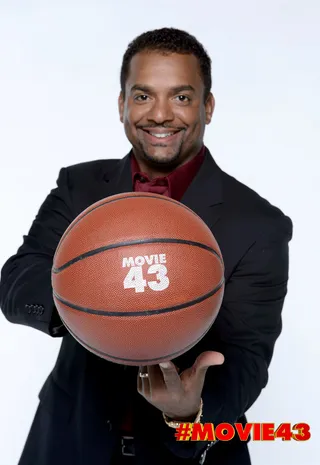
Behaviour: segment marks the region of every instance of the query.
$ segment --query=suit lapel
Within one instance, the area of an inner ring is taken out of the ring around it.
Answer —
[[[204,161],[199,170],[199,171],[191,183],[180,202],[187,206],[200,216],[207,225],[212,230],[220,218],[222,211],[223,200],[222,193],[222,181],[221,170],[215,162],[208,149],[206,149]]]
[[[126,192],[132,192],[132,185],[130,163],[130,158],[129,154],[122,159],[112,160],[104,160],[101,171],[96,180],[91,182],[89,188],[80,190],[77,199],[77,201],[74,207],[74,218],[87,208],[96,202],[116,194]]]
[[[117,194],[128,192],[132,192],[132,179],[131,170],[130,153],[118,162],[116,169],[115,168],[114,172],[108,173],[104,176],[105,188],[106,196],[111,196]]]

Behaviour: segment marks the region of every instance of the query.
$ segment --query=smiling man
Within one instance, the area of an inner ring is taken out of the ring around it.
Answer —
[[[210,62],[208,61],[205,71],[207,75],[205,83],[199,64],[199,60],[195,55],[174,53],[166,54],[160,51],[143,50],[132,57],[130,64],[125,61],[122,77],[122,90],[119,101],[121,120],[124,124],[126,134],[133,147],[133,152],[141,168],[153,174],[158,170],[160,175],[174,169],[178,166],[191,160],[200,150],[203,144],[205,125],[210,123],[214,108],[214,98],[210,90],[211,83],[210,74]]]
[[[40,402],[19,465],[194,465],[203,463],[215,465],[250,465],[247,443],[236,436],[230,441],[176,441],[175,429],[181,422],[246,423],[245,413],[258,398],[268,379],[268,370],[273,354],[275,343],[281,332],[281,314],[287,291],[289,260],[289,245],[292,235],[292,220],[252,190],[220,169],[204,143],[205,128],[211,121],[215,103],[211,88],[211,60],[197,39],[184,31],[165,28],[144,33],[130,43],[123,58],[119,102],[120,119],[133,149],[124,158],[97,160],[61,168],[56,186],[44,201],[30,229],[17,253],[8,259],[2,270],[0,290],[1,309],[10,322],[27,325],[54,337],[62,337],[62,343],[57,362],[40,393]],[[76,216],[93,203],[110,195],[129,191],[156,192],[176,199],[195,211],[206,223],[216,237],[223,255],[225,267],[225,294],[220,312],[212,328],[197,345],[181,356],[165,364],[136,368],[114,364],[96,356],[77,343],[62,324],[52,299],[51,270],[55,250],[63,233]],[[116,153],[116,145],[110,147],[110,153]]]

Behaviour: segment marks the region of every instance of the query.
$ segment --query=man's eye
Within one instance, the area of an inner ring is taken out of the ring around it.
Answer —
[[[146,101],[148,97],[147,95],[139,95],[135,97],[134,100],[142,101]]]
[[[180,95],[176,97],[178,98],[180,102],[185,103],[191,100],[190,99],[190,98],[184,95]]]

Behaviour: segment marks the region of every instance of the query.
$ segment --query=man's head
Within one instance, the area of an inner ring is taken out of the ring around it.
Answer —
[[[211,93],[211,61],[203,47],[194,37],[183,31],[170,28],[165,28],[147,32],[139,36],[130,43],[124,55],[121,71],[121,92],[119,98],[120,119],[124,124],[126,135],[131,143],[137,159],[145,165],[164,170],[170,170],[195,156],[203,144],[205,125],[210,123],[214,108],[214,99]]]

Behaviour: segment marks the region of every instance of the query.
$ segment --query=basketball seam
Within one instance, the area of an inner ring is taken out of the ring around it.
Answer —
[[[78,223],[91,212],[107,204],[122,200],[128,199],[143,198],[150,198],[167,201],[183,208],[187,210],[193,214],[197,217],[200,218],[195,212],[188,207],[181,203],[170,198],[166,197],[160,197],[149,195],[140,194],[138,195],[128,195],[120,198],[108,200],[102,203],[91,208],[84,214],[76,221],[72,225],[68,231],[63,234],[56,250],[56,254],[62,243],[73,228]],[[79,214],[80,216],[83,212]]]
[[[221,289],[225,282],[224,277],[217,286],[211,291],[197,298],[178,305],[173,306],[169,307],[151,310],[132,311],[132,312],[115,311],[97,310],[76,305],[64,299],[60,296],[54,291],[53,292],[54,297],[60,302],[65,305],[75,310],[85,313],[103,316],[126,317],[137,317],[167,313],[181,310],[192,306],[200,303],[211,297],[217,293]]]
[[[206,335],[213,325],[214,321],[208,327],[203,334],[192,343],[188,345],[176,352],[169,354],[165,356],[159,357],[152,359],[130,359],[113,356],[97,349],[96,349],[83,341],[77,336],[76,336],[62,318],[61,319],[66,328],[75,339],[81,344],[87,348],[91,349],[97,354],[101,356],[102,355],[106,356],[115,360],[125,362],[125,361],[129,362],[138,363],[149,362],[166,359],[176,357],[185,352],[193,347]]]
[[[154,238],[152,239],[141,239],[123,242],[118,243],[100,247],[86,252],[70,260],[63,265],[57,268],[53,266],[52,271],[54,274],[58,274],[65,269],[69,267],[77,262],[94,255],[110,250],[122,247],[127,247],[133,245],[149,244],[160,243],[172,243],[183,244],[201,248],[215,255],[220,261],[222,264],[222,260],[218,252],[214,249],[206,245],[199,242],[186,240],[182,239],[168,238]]]

